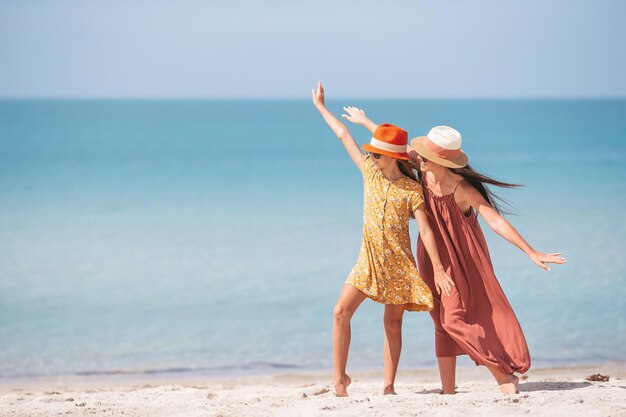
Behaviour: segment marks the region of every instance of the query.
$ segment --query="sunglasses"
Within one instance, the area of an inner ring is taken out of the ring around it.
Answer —
[[[378,160],[381,156],[381,154],[376,153],[372,152],[368,152],[368,154],[372,156],[373,158]]]

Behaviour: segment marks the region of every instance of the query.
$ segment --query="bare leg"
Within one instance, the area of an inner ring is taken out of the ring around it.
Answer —
[[[502,393],[509,394],[518,394],[517,386],[519,381],[519,378],[513,374],[509,374],[505,373],[496,367],[488,366],[487,367],[492,374],[496,380],[500,388]]]
[[[333,344],[334,364],[334,369],[333,382],[337,396],[348,396],[346,389],[351,382],[350,378],[346,373],[346,367],[351,336],[350,320],[356,310],[366,297],[363,293],[350,285],[344,285],[334,309]]]
[[[442,384],[442,394],[455,394],[456,384],[455,380],[456,366],[456,356],[450,356],[446,357],[437,357],[438,362],[440,377]]]
[[[384,352],[384,395],[390,394],[395,395],[394,384],[400,358],[402,345],[402,321],[405,305],[385,305],[384,320],[385,337]]]

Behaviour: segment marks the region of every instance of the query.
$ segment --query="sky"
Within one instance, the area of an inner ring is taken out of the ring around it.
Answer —
[[[139,0],[0,0],[0,98],[304,98],[320,78],[335,97],[376,98],[549,98],[626,97],[626,0],[472,0],[345,1]]]

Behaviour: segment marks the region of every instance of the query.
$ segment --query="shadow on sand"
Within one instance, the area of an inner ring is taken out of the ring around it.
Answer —
[[[414,391],[415,394],[442,394],[442,390],[440,389],[430,389],[428,390]],[[461,391],[457,389],[455,392],[457,394],[463,393],[467,393],[469,391]]]
[[[593,383],[588,382],[552,381],[545,381],[541,382],[525,382],[518,385],[519,392],[548,391],[562,391],[578,389],[589,387]],[[414,394],[441,394],[441,389],[430,389],[428,390],[415,391]],[[457,390],[456,394],[466,392]]]
[[[517,386],[520,392],[545,391],[560,391],[578,389],[584,388],[593,385],[589,382],[571,382],[546,381],[542,382],[529,382],[521,383]]]
[[[430,389],[428,390],[414,391],[415,394],[441,394],[443,390],[439,389]]]

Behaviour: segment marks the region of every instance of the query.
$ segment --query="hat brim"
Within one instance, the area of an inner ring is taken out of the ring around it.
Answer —
[[[412,149],[413,150],[423,157],[428,160],[449,168],[464,168],[469,162],[467,155],[461,150],[459,155],[455,158],[447,159],[440,157],[439,155],[425,147],[423,143],[427,136],[420,136],[412,139],[410,142],[410,146],[407,147],[409,153]]]
[[[404,153],[398,153],[380,149],[369,144],[363,144],[362,147],[366,152],[370,152],[385,155],[393,158],[405,160],[409,160],[408,154],[406,152]]]

